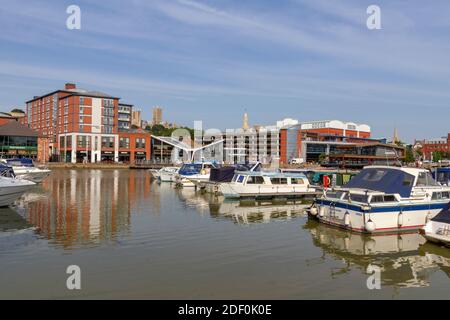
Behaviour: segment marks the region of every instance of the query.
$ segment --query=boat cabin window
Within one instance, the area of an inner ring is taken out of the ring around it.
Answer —
[[[397,200],[395,196],[393,195],[375,195],[374,197],[373,195],[370,202],[372,203],[376,203],[393,202],[397,202]]]
[[[433,179],[432,175],[428,172],[420,172],[417,179],[417,182],[416,186],[438,186],[439,184]]]
[[[271,183],[274,185],[287,184],[287,178],[271,178]]]
[[[350,198],[352,202],[353,201],[363,203],[368,203],[368,197],[367,195],[355,194],[350,194]]]
[[[433,192],[432,196],[432,200],[433,200],[450,199],[450,193],[448,192]]]
[[[291,178],[291,184],[296,184],[300,185],[304,184],[304,180],[301,178]]]
[[[327,192],[326,195],[328,198],[338,199],[341,199],[344,194],[348,194],[347,193],[340,191],[336,191],[338,192]]]
[[[235,175],[233,179],[233,182],[241,183],[243,182],[245,177],[241,175]]]
[[[232,179],[232,182],[236,182],[239,175],[237,175],[235,174]]]
[[[404,185],[402,186],[412,187],[414,182],[414,177],[412,176],[405,176],[402,184]]]
[[[264,184],[264,178],[261,176],[249,176],[247,180],[247,184]]]

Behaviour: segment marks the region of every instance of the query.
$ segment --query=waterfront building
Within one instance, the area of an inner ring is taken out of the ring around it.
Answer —
[[[120,132],[127,131],[131,129],[131,118],[133,106],[132,104],[119,103],[118,112],[118,131]]]
[[[423,154],[423,159],[426,160],[434,160],[433,157],[433,153],[438,152],[449,155],[450,153],[450,133],[448,133],[447,137],[439,139],[429,140],[416,141],[414,145],[420,145],[421,150]]]
[[[85,90],[77,88],[75,84],[67,83],[64,88],[40,96],[36,96],[27,102],[27,122],[30,128],[36,131],[47,140],[43,144],[42,161],[52,160],[75,163],[84,162],[119,161],[119,152],[128,152],[120,158],[132,161],[143,158],[149,159],[148,148],[142,147],[145,143],[140,139],[150,140],[150,133],[130,131],[130,121],[132,121],[132,105],[122,103],[119,110],[119,98],[102,92]],[[122,136],[126,139],[130,139],[128,147],[121,149],[119,143]],[[122,126],[119,129],[119,118]],[[140,152],[145,152],[144,156]]]
[[[368,125],[349,122],[343,122],[338,120],[326,121],[300,122],[294,119],[287,118],[279,121],[275,125],[267,126],[255,126],[248,129],[228,129],[222,133],[224,142],[224,162],[231,164],[258,161],[264,164],[288,164],[294,159],[300,158],[307,162],[318,162],[321,156],[329,154],[337,145],[371,142],[385,142],[384,138],[380,140],[371,139],[371,130]],[[205,136],[203,139],[210,143],[209,137]]]
[[[154,106],[152,112],[152,125],[155,125],[162,124],[162,108],[158,106]]]
[[[389,144],[378,142],[370,142],[366,143],[352,143],[336,145],[336,147],[327,154],[327,159],[322,162],[323,166],[360,169],[366,166],[373,165],[400,165],[405,158],[405,148],[401,147],[396,144]]]
[[[27,126],[20,123],[14,120],[3,123],[0,123],[0,158],[9,158],[24,157],[36,159],[38,156],[38,147],[39,143],[43,143],[39,138],[38,132],[31,129]]]

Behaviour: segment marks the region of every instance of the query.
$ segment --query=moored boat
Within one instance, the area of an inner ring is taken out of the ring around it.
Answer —
[[[14,203],[20,196],[31,188],[36,185],[34,182],[22,179],[0,176],[0,207],[8,206]]]
[[[443,209],[450,200],[450,187],[442,186],[433,179],[430,172],[424,169],[381,166],[368,166],[345,185],[330,192],[324,192],[323,197],[317,198],[309,213],[318,218],[320,222],[359,232],[369,233],[418,230]]]
[[[176,180],[176,176],[180,168],[178,167],[164,167],[158,171],[158,177],[159,181],[164,182],[175,182]]]
[[[13,170],[16,177],[19,178],[31,181],[38,183],[42,182],[46,177],[50,175],[51,170],[44,168],[40,168],[35,166],[32,159],[26,158],[16,159],[2,159],[2,162],[11,167]]]
[[[195,187],[198,183],[208,181],[210,176],[211,170],[212,168],[216,168],[219,166],[215,163],[211,162],[195,162],[193,163],[189,163],[182,166],[178,172],[176,179],[176,183],[180,186],[185,187]]]
[[[303,173],[262,172],[264,171],[256,172],[247,171],[245,172],[236,172],[231,182],[227,183],[221,183],[219,189],[225,198],[255,197],[255,198],[284,196],[286,197],[306,195],[311,194],[311,195],[315,194],[316,189],[311,187],[307,178]]]
[[[450,247],[450,205],[445,208],[427,223],[425,227],[420,231],[426,239],[431,242],[444,244],[446,246]]]

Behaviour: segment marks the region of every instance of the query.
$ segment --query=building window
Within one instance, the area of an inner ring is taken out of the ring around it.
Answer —
[[[114,148],[114,137],[102,137],[102,148]]]
[[[120,138],[119,143],[119,148],[122,148],[129,149],[129,142],[130,142],[129,138]]]
[[[145,148],[145,139],[143,138],[137,138],[136,141],[136,148],[146,149]]]

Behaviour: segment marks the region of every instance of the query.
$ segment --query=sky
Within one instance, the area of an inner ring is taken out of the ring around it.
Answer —
[[[449,132],[450,104],[450,1],[440,0],[425,2],[417,0],[332,0],[134,0],[82,1],[0,0],[0,111],[8,111],[15,107],[23,107],[30,98],[63,87],[66,82],[74,82],[81,88],[99,91],[121,97],[121,101],[132,104],[143,111],[143,118],[150,120],[152,106],[163,106],[163,119],[192,127],[195,120],[202,120],[204,128],[234,128],[242,126],[242,113],[248,112],[250,124],[268,125],[287,117],[302,121],[334,119],[369,124],[372,128],[373,136],[391,138],[396,127],[402,140],[412,142],[416,139],[443,137]],[[66,27],[67,7],[74,4],[81,8],[81,30],[70,30]],[[366,25],[368,5],[377,4],[381,10],[381,30],[369,30]]]

